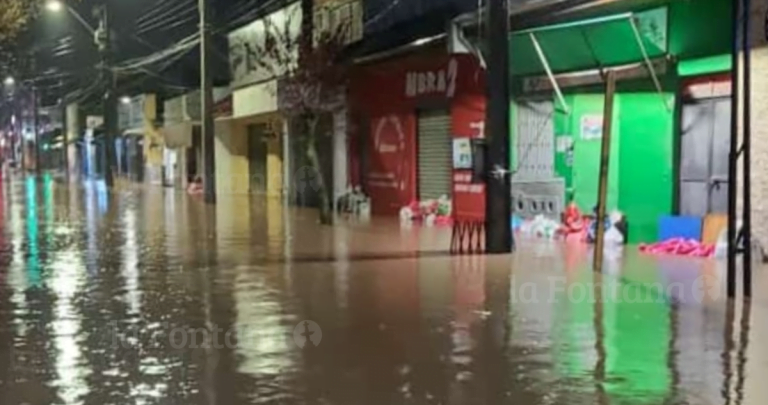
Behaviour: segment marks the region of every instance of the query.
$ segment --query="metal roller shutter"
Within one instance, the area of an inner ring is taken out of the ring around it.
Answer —
[[[541,101],[537,102],[517,102],[517,171],[514,176],[515,180],[533,180],[550,179],[554,177],[554,127],[553,123],[554,107],[552,101]]]
[[[449,112],[442,110],[432,110],[419,113],[418,126],[418,176],[419,196],[420,200],[431,199],[436,199],[444,195],[451,197],[452,171],[451,158],[451,124]]]

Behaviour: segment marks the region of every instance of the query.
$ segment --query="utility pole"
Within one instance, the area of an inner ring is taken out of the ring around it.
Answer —
[[[213,102],[213,93],[210,61],[211,51],[210,47],[211,37],[211,32],[208,0],[198,0],[200,40],[200,65],[202,120],[201,132],[203,151],[204,177],[203,182],[205,203],[216,204],[216,189],[215,166]]]
[[[62,148],[63,154],[62,158],[63,162],[63,167],[66,183],[69,184],[70,177],[69,168],[69,127],[69,123],[66,111],[67,111],[66,104],[60,103],[59,104],[61,108],[60,111],[62,115],[62,136],[63,138],[62,143],[63,147]]]
[[[33,84],[31,91],[32,97],[33,119],[34,136],[35,148],[35,170],[37,175],[39,176],[41,172],[40,149],[40,136],[39,113],[39,102],[37,90],[36,86]]]
[[[12,97],[14,97],[12,105],[13,111],[13,129],[16,136],[17,150],[16,161],[17,167],[20,168],[22,175],[26,176],[26,163],[25,152],[26,146],[25,137],[23,133],[23,116],[21,108],[19,107],[20,97],[17,90]]]
[[[106,186],[110,188],[114,185],[113,173],[114,141],[114,137],[117,132],[117,118],[114,75],[111,69],[111,38],[109,25],[108,2],[105,2],[99,9],[99,26],[96,31],[95,38],[99,50],[101,62],[101,77],[104,88],[103,99],[104,141],[104,178]]]
[[[515,247],[511,227],[511,212],[512,206],[511,191],[510,156],[509,77],[508,43],[509,27],[508,0],[488,0],[486,7],[488,27],[486,36],[487,44],[487,65],[486,82],[487,92],[486,123],[488,142],[487,160],[486,215],[485,233],[486,253],[499,254],[512,252]]]

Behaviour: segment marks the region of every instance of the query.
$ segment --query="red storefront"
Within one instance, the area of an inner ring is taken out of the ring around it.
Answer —
[[[445,195],[452,199],[454,215],[463,218],[483,219],[484,215],[484,185],[471,183],[471,171],[460,164],[454,166],[454,148],[461,148],[466,159],[470,139],[483,136],[485,114],[484,73],[472,55],[449,55],[444,52],[425,51],[375,64],[361,65],[351,79],[349,105],[354,116],[362,117],[350,138],[366,147],[351,148],[367,155],[363,173],[352,171],[353,183],[365,182],[365,187],[371,198],[373,214],[393,215],[410,202]],[[351,168],[360,167],[360,156],[352,156]]]

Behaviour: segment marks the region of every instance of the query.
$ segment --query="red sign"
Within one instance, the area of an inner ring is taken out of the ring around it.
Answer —
[[[417,109],[430,102],[449,103],[452,123],[452,136],[456,138],[468,138],[483,137],[485,114],[484,76],[473,55],[450,55],[432,52],[389,61],[379,64],[362,67],[352,79],[350,89],[351,107],[365,112],[371,119],[369,150],[370,163],[367,186],[372,199],[373,212],[377,214],[395,214],[401,208],[417,198],[417,154],[416,131]],[[453,180],[453,199],[454,216],[461,219],[483,220],[484,216],[485,192],[484,184],[471,184],[471,170],[455,170]]]
[[[468,94],[485,94],[482,82],[483,75],[473,56],[469,55],[449,55],[442,53],[428,52],[406,58],[394,59],[379,64],[364,66],[352,76],[350,88],[352,101],[369,112],[386,112],[396,110],[413,112],[426,100],[454,100]]]
[[[369,154],[371,161],[370,170],[367,176],[368,180],[368,188],[375,199],[373,206],[374,213],[387,214],[397,213],[400,208],[416,198],[416,154],[414,138],[415,128],[414,116],[409,114],[396,114],[392,113],[371,119],[371,132],[372,136]]]
[[[485,217],[485,185],[481,183],[472,183],[472,170],[454,170],[453,181],[453,215],[455,219],[464,220],[475,220],[482,221]],[[454,137],[463,138],[484,138],[485,116],[485,96],[472,94],[462,97],[452,104],[452,127]]]

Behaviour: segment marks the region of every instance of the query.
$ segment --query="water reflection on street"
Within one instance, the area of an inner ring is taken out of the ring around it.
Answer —
[[[281,202],[240,196],[220,196],[217,206],[205,206],[196,199],[168,189],[122,185],[109,194],[100,181],[63,186],[48,176],[38,179],[4,176],[0,194],[0,404],[439,404],[766,404],[768,385],[763,382],[768,366],[767,278],[760,267],[755,274],[756,297],[750,306],[724,300],[722,266],[716,262],[644,257],[630,251],[608,257],[603,275],[592,274],[585,246],[522,242],[516,255],[492,257],[452,257],[446,254],[450,235],[443,229],[402,229],[398,223],[380,219],[367,224],[344,221],[331,228],[318,226],[313,211],[287,208]],[[307,343],[311,333],[321,333],[319,344]],[[303,320],[314,321],[322,331],[303,326]]]

